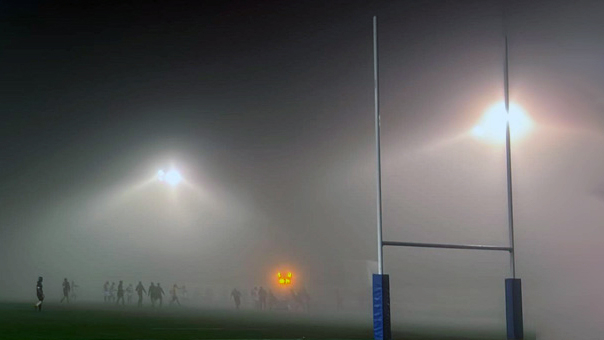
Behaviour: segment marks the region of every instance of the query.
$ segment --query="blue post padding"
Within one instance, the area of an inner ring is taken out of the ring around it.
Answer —
[[[374,335],[374,340],[383,340],[383,304],[382,283],[382,279],[381,275],[377,274],[373,274],[373,313]]]
[[[373,274],[373,310],[374,332],[374,340],[391,340],[390,313],[390,308],[389,279],[388,275]]]
[[[505,279],[506,301],[506,314],[507,334],[507,338],[517,340],[523,339],[523,325],[522,304],[521,279]]]

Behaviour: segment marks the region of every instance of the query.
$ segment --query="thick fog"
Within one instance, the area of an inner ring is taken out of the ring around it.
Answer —
[[[371,320],[371,273],[376,271],[375,147],[373,118],[372,15],[379,15],[384,239],[396,241],[508,245],[505,149],[502,143],[485,142],[470,133],[489,107],[503,100],[503,46],[502,4],[498,1],[461,2],[406,2],[254,5],[245,14],[226,4],[190,9],[180,3],[171,10],[99,7],[93,11],[46,5],[12,8],[2,21],[1,109],[3,117],[0,156],[0,300],[33,301],[35,280],[43,275],[48,300],[59,300],[63,277],[77,282],[82,300],[102,301],[104,281],[187,285],[191,305],[231,309],[230,291],[237,287],[248,301],[251,287],[265,286],[286,297],[287,290],[277,284],[277,271],[293,271],[295,289],[307,288],[316,312],[336,310],[336,290],[343,298],[344,309]],[[601,24],[604,8],[598,1],[507,2],[510,61],[510,97],[530,115],[534,127],[525,137],[512,140],[513,184],[517,274],[523,281],[525,327],[542,339],[600,338],[604,299],[600,293],[604,206],[604,117],[602,110],[604,31]],[[411,324],[503,330],[505,326],[504,279],[510,276],[508,253],[385,247],[385,272],[391,275],[392,315],[396,330]],[[156,179],[157,170],[178,168],[184,180],[174,188]]]

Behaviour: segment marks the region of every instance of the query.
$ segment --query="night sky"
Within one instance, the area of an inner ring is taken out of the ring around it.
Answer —
[[[510,46],[510,97],[527,111],[537,127],[530,137],[513,144],[514,179],[519,276],[525,281],[526,324],[553,340],[571,329],[582,329],[585,340],[601,331],[595,324],[604,301],[595,283],[604,279],[600,269],[604,192],[604,102],[601,97],[604,87],[604,6],[594,1],[453,1],[116,1],[10,1],[0,3],[0,187],[0,298],[28,299],[37,276],[44,275],[58,287],[63,276],[75,277],[92,287],[89,294],[97,294],[105,277],[151,278],[156,276],[217,282],[243,277],[259,282],[278,265],[294,266],[311,278],[306,283],[317,291],[334,287],[330,274],[350,277],[350,294],[362,295],[367,274],[375,260],[375,153],[373,101],[372,16],[379,16],[384,196],[384,237],[393,240],[507,245],[507,233],[504,148],[475,141],[467,135],[489,106],[503,99],[503,15],[505,6]],[[509,276],[506,255],[405,249],[386,249],[386,270],[393,275],[393,316],[429,320],[455,316],[459,295],[469,295],[463,305],[470,315],[488,315],[486,324],[502,326],[503,278]],[[180,190],[177,203],[165,201],[160,188],[124,193],[168,164],[175,164],[204,198]],[[571,305],[577,320],[563,325],[556,320],[569,320],[561,307]]]

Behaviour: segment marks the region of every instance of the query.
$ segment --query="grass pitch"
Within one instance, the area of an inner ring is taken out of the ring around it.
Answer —
[[[41,312],[34,311],[33,304],[19,303],[0,303],[0,339],[95,340],[114,340],[118,339],[131,340],[158,340],[179,339],[183,340],[202,339],[295,339],[308,338],[359,339],[372,339],[371,324],[360,325],[341,321],[327,321],[301,314],[281,314],[268,312],[203,310],[165,306],[161,309],[109,306],[101,304],[73,304],[69,305],[45,304]]]
[[[35,311],[32,303],[0,303],[0,339],[45,340],[154,340],[233,339],[373,339],[371,319],[365,320],[359,316],[333,315],[313,316],[297,313],[281,313],[241,311],[207,310],[171,307],[165,306],[161,309],[109,306],[101,304],[73,304],[69,305],[45,304],[42,312]],[[505,339],[505,335],[498,332],[478,332],[426,329],[408,329],[403,333],[394,333],[392,338],[415,340],[480,340]]]

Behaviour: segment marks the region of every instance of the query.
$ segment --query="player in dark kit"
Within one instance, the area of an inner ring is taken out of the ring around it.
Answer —
[[[163,295],[164,297],[165,293],[163,289],[160,284],[161,283],[157,283],[156,288],[156,292],[157,296],[156,297],[159,301],[159,307],[162,307],[163,299]]]
[[[61,304],[66,298],[68,304],[69,302],[69,293],[71,289],[70,284],[67,279],[68,278],[65,278],[62,284],[63,288],[63,297],[60,301]]]
[[[155,307],[155,302],[157,298],[156,287],[152,281],[148,289],[148,295],[150,296],[151,304],[152,302],[152,307]]]
[[[123,281],[120,280],[118,285],[117,292],[117,298],[116,305],[119,305],[120,300],[122,301],[122,305],[126,304],[125,303],[124,298],[124,294]]]
[[[143,293],[147,293],[143,286],[141,281],[140,280],[136,288],[135,289],[138,295],[138,307],[142,307],[143,295]]]
[[[240,292],[235,288],[234,288],[231,293],[231,297],[232,296],[235,303],[236,309],[239,310],[241,302],[241,292]]]
[[[39,276],[36,287],[36,291],[37,297],[39,301],[33,306],[39,310],[37,311],[41,311],[42,305],[44,299],[43,286],[42,284],[43,278]]]

